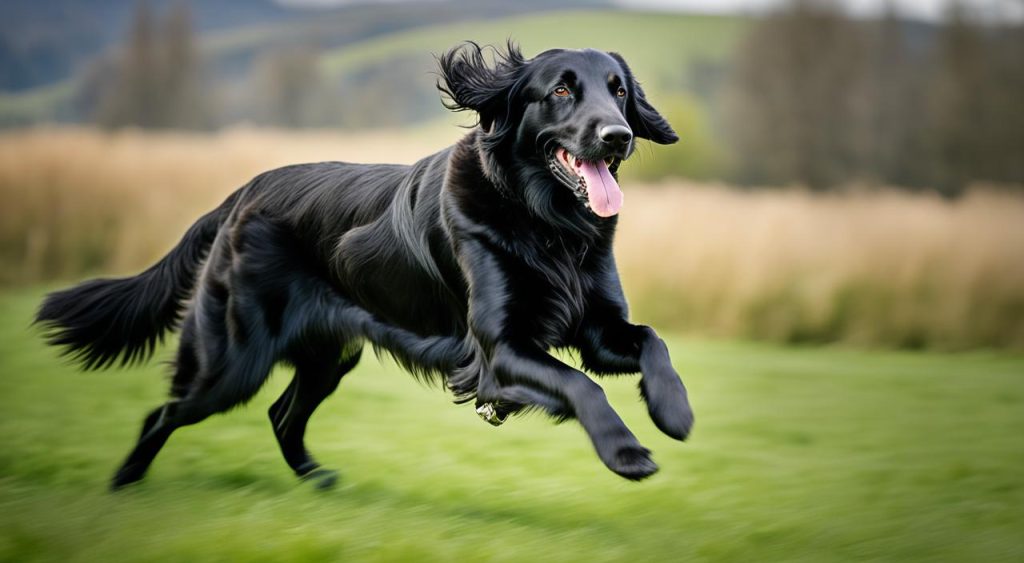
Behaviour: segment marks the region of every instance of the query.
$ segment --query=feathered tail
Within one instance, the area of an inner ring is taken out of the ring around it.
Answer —
[[[44,300],[37,313],[35,322],[44,328],[47,344],[64,348],[62,354],[71,358],[87,370],[104,369],[116,363],[127,365],[147,360],[168,329],[172,328],[179,320],[183,304],[190,297],[199,268],[222,223],[232,207],[237,191],[219,207],[205,215],[192,225],[175,248],[154,265],[134,277],[90,280],[68,289],[51,293]]]

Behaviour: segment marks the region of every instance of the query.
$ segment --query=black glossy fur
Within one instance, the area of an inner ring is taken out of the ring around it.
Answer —
[[[460,402],[475,401],[495,424],[512,414],[536,407],[559,419],[576,418],[587,431],[602,462],[624,478],[643,479],[658,469],[591,379],[548,354],[549,348],[576,348],[587,370],[599,374],[643,373],[640,388],[654,423],[669,436],[685,440],[693,420],[684,387],[670,362],[666,347],[651,328],[630,323],[611,248],[617,219],[595,216],[549,169],[551,147],[559,146],[584,159],[626,159],[634,148],[634,139],[603,140],[599,131],[606,125],[627,126],[635,136],[661,143],[676,142],[676,134],[647,101],[621,56],[597,51],[547,51],[527,61],[512,44],[488,63],[480,47],[467,43],[439,57],[440,85],[451,109],[477,112],[480,123],[457,144],[411,165],[320,163],[284,167],[258,176],[193,225],[176,248],[150,269],[132,278],[92,281],[49,295],[37,313],[51,344],[61,346],[88,370],[145,360],[166,331],[180,324],[181,336],[169,400],[146,417],[138,442],[112,481],[115,488],[139,480],[173,431],[248,401],[259,389],[276,362],[295,365],[294,379],[268,413],[286,461],[300,477],[316,476],[324,486],[334,482],[334,473],[318,468],[302,441],[309,415],[358,361],[364,341],[388,353],[419,377],[444,381]]]

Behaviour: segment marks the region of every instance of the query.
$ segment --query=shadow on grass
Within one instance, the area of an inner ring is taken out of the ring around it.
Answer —
[[[358,513],[392,511],[406,513],[428,512],[436,518],[469,521],[538,530],[545,533],[578,532],[585,530],[610,540],[626,540],[616,523],[591,515],[581,518],[577,509],[540,502],[527,509],[494,506],[488,499],[461,498],[457,500],[437,498],[373,482],[348,483],[343,472],[337,486],[328,490],[315,490],[315,483],[303,481],[296,477],[287,477],[245,469],[228,469],[224,471],[199,472],[193,471],[170,482],[161,483],[152,494],[161,496],[171,488],[178,487],[185,493],[190,489],[216,493],[243,493],[269,497],[304,496],[295,502],[321,503],[326,506],[333,505]],[[147,496],[145,481],[115,494],[129,493],[133,496]]]
[[[325,493],[331,498],[360,509],[381,508],[387,507],[402,510],[419,510],[427,506],[440,517],[477,521],[488,524],[512,525],[528,529],[537,529],[546,533],[577,532],[583,529],[597,533],[608,540],[622,539],[619,525],[590,515],[585,519],[578,517],[579,513],[573,509],[560,510],[561,507],[538,502],[533,510],[492,506],[484,498],[478,503],[470,503],[471,499],[459,502],[443,501],[424,495],[372,483],[359,483],[345,486]]]

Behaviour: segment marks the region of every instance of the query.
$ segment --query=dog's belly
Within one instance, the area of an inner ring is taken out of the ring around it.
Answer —
[[[367,282],[366,286],[360,288],[357,295],[350,296],[359,306],[388,323],[424,336],[441,335],[461,335],[465,333],[465,313],[459,311],[453,302],[438,298],[439,289],[428,279],[407,274],[396,274],[385,270],[371,271],[364,271],[360,276]],[[395,286],[412,286],[412,284],[419,284],[415,290]],[[402,284],[395,284],[396,278],[401,280]]]

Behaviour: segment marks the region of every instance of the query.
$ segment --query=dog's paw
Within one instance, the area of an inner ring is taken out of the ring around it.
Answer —
[[[641,383],[642,395],[647,403],[649,415],[657,428],[670,437],[681,441],[686,440],[690,433],[694,422],[694,417],[685,388],[677,375],[673,374],[664,377],[656,378],[645,377]]]
[[[650,451],[642,447],[627,447],[619,450],[615,455],[611,463],[606,464],[612,471],[624,478],[635,481],[640,481],[652,475],[657,472],[659,468],[655,462],[650,458]]]
[[[338,481],[340,476],[339,472],[335,470],[319,467],[302,475],[301,478],[304,482],[310,482],[315,489],[320,490],[328,490],[334,488]]]
[[[146,467],[136,464],[132,464],[121,467],[114,476],[110,483],[110,491],[114,492],[122,489],[130,485],[141,481],[144,476],[146,471]]]
[[[650,458],[650,450],[641,445],[634,435],[619,420],[619,425],[604,428],[591,433],[594,446],[599,458],[611,471],[629,480],[638,481],[653,475],[659,468]]]

